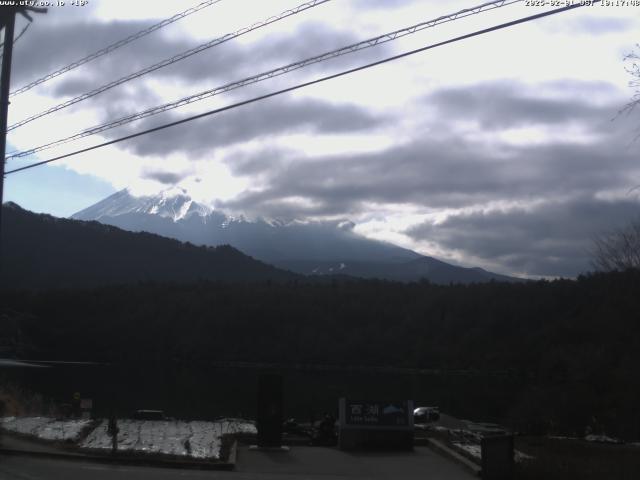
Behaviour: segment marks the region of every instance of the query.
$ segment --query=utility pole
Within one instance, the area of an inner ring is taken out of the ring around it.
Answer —
[[[6,140],[8,121],[7,123],[9,101],[11,68],[14,37],[15,19],[18,12],[31,22],[32,19],[28,12],[43,13],[47,12],[47,8],[39,8],[23,6],[5,6],[0,8],[0,28],[4,29],[4,38],[2,64],[2,70],[0,76],[0,238],[2,230],[2,210],[5,170]]]
[[[2,205],[3,199],[4,177],[5,167],[6,145],[7,121],[9,99],[10,77],[16,10],[14,7],[5,8],[1,12],[1,19],[4,29],[4,39],[2,63],[2,69],[0,77],[0,206]],[[2,231],[2,208],[0,208],[0,235]]]

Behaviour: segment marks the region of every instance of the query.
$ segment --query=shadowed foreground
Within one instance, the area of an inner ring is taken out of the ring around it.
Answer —
[[[311,479],[355,479],[374,478],[385,479],[400,478],[404,479],[463,480],[475,478],[459,466],[424,447],[416,447],[415,452],[399,453],[368,453],[352,454],[333,449],[313,447],[293,447],[290,452],[259,452],[249,451],[248,447],[240,447],[236,472],[181,470],[96,464],[87,462],[51,460],[6,456],[0,457],[0,478],[14,480],[28,478],[32,480],[81,480],[90,476],[93,480],[107,480],[124,478],[136,480],[147,479],[171,479],[175,478],[196,479],[204,478],[217,479],[257,480],[302,478]]]

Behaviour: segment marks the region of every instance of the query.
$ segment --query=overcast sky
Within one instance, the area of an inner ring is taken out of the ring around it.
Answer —
[[[4,197],[32,210],[66,217],[125,187],[141,195],[179,184],[195,198],[231,213],[287,219],[349,219],[356,223],[355,231],[465,266],[479,266],[502,273],[526,276],[574,276],[589,269],[589,250],[592,236],[640,217],[640,169],[639,114],[617,115],[633,94],[623,59],[640,41],[640,7],[593,7],[586,7],[449,45],[315,86],[7,177]],[[10,132],[8,151],[27,149],[113,119],[381,34],[482,3],[469,0],[333,0],[133,81]],[[144,67],[302,3],[291,0],[224,0],[86,65],[11,99],[10,124]],[[39,15],[15,45],[12,89],[198,3],[195,1],[90,0],[86,6],[72,6],[69,0],[64,7],[50,7],[48,15]],[[405,38],[186,106],[6,165],[10,169],[143,129],[517,18],[546,10],[520,3],[435,27]],[[18,18],[16,34],[27,22]]]

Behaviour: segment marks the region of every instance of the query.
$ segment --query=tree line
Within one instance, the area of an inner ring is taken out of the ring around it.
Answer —
[[[640,435],[640,300],[640,271],[631,270],[623,272],[601,273],[568,280],[440,286],[424,282],[405,284],[381,281],[334,280],[323,284],[302,282],[237,284],[202,282],[187,285],[151,283],[88,289],[0,292],[1,317],[17,323],[31,355],[47,359],[145,363],[151,365],[179,364],[205,367],[212,362],[228,361],[434,368],[446,370],[469,369],[480,372],[505,371],[519,380],[518,400],[503,415],[521,428],[577,432],[588,424],[629,439]]]

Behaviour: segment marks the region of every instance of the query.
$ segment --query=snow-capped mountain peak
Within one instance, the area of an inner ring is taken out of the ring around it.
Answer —
[[[424,278],[439,283],[487,281],[491,279],[512,280],[504,276],[451,265],[389,243],[382,242],[359,235],[350,221],[325,221],[266,218],[247,219],[239,211],[233,216],[194,201],[183,188],[173,187],[155,195],[135,196],[126,190],[118,192],[90,207],[75,214],[72,218],[80,220],[94,220],[130,231],[144,231],[194,244],[211,246],[230,245],[254,258],[298,273],[319,275],[332,274],[406,281],[414,281]]]
[[[82,220],[99,220],[106,217],[114,217],[127,214],[149,214],[171,219],[175,222],[194,216],[207,217],[213,210],[210,206],[196,202],[187,194],[186,190],[179,187],[172,187],[154,195],[136,196],[132,195],[128,189],[121,190],[100,202],[73,215],[72,218]]]

